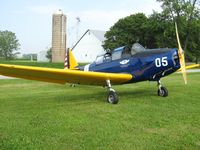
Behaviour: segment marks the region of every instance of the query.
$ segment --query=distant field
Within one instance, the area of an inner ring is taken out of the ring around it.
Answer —
[[[200,149],[200,73],[193,73],[188,74],[189,84],[185,86],[183,82],[180,74],[176,74],[163,79],[163,85],[167,87],[170,95],[166,98],[156,96],[157,90],[156,83],[148,82],[118,86],[113,87],[118,92],[120,100],[118,105],[113,105],[106,103],[107,91],[101,87],[91,86],[81,86],[79,85],[74,88],[70,88],[69,85],[61,85],[51,84],[33,81],[21,80],[0,80],[0,150],[35,149],[64,149],[76,150],[83,149],[87,150],[102,149],[102,150],[135,149]]]
[[[64,67],[64,63],[56,63],[42,62],[33,61],[21,60],[16,60],[6,61],[0,60],[0,63],[5,64],[12,64],[19,65],[34,66],[42,67],[55,68],[59,68],[63,69]]]

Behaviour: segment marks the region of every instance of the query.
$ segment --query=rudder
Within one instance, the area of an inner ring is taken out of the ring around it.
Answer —
[[[65,61],[64,65],[64,69],[75,69],[78,65],[78,64],[73,54],[71,49],[68,49],[66,53]]]

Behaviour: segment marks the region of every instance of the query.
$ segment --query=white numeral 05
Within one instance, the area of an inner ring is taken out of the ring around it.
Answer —
[[[155,63],[156,67],[167,66],[168,64],[167,57],[163,57],[161,58],[157,58],[155,59]]]

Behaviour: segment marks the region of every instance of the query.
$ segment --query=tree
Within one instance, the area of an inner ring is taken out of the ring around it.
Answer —
[[[7,31],[0,31],[0,57],[2,57],[6,59],[7,60],[12,58],[17,54],[19,53],[17,51],[15,54],[15,50],[16,51],[19,49],[20,45],[18,40],[15,34],[15,33],[5,30]]]
[[[194,45],[196,45],[199,43],[194,43],[194,41],[197,41],[198,37],[195,36],[194,33],[197,27],[194,22],[200,22],[197,20],[200,20],[200,10],[198,0],[157,0],[157,1],[162,3],[163,12],[161,13],[164,13],[172,19],[172,20],[177,22],[179,27],[179,31],[181,31],[181,36],[183,48],[186,52],[186,57],[190,59],[191,59],[191,53],[192,53],[199,57],[199,53],[198,50],[200,50],[200,49],[196,50],[190,50],[198,47]]]
[[[51,63],[52,61],[52,48],[49,48],[47,51],[46,59],[47,57]]]
[[[106,35],[107,40],[105,41],[104,48],[108,48],[111,49],[124,45],[130,45],[130,47],[133,43],[138,42],[148,48],[167,47],[174,47],[176,46],[174,41],[176,41],[175,34],[173,34],[173,32],[175,33],[174,25],[172,21],[168,18],[168,16],[163,13],[158,13],[154,12],[148,19],[144,14],[140,13],[132,15],[129,16],[123,19],[120,19],[115,25],[111,27],[110,31],[107,32]],[[114,36],[116,40],[111,39]]]
[[[200,14],[200,10],[198,0],[156,0],[162,4],[162,9],[163,9],[161,13],[154,12],[153,14],[148,17],[141,13],[131,15],[122,19],[121,19],[112,26],[109,31],[106,32],[105,36],[107,39],[103,45],[105,49],[112,49],[120,46],[127,45],[131,46],[134,42],[138,42],[148,48],[152,48],[177,47],[177,43],[175,31],[175,22],[177,22],[178,26],[180,39],[182,46],[186,53],[186,59],[190,61],[195,61],[197,62],[200,58]]]
[[[176,38],[174,33],[175,33],[174,25],[173,21],[169,19],[167,15],[164,13],[160,13],[154,12],[148,19],[147,29],[148,31],[149,36],[147,38],[151,39],[151,43],[147,46],[150,48],[156,48],[173,47],[177,46],[176,43]]]
[[[144,45],[148,44],[146,40],[144,40],[146,37],[146,24],[148,20],[146,16],[142,13],[138,13],[138,14],[131,15],[122,19],[121,19],[111,27],[110,31],[106,32],[105,36],[107,39],[103,45],[105,49],[111,49],[124,45],[130,45],[130,46],[135,42],[139,42]]]
[[[189,39],[188,40],[187,49],[188,47],[188,53],[189,51],[188,56],[189,54],[191,59],[197,63],[198,63],[198,62],[200,58],[200,19],[198,20],[193,20],[191,23],[192,31],[191,29],[190,35],[191,35]]]

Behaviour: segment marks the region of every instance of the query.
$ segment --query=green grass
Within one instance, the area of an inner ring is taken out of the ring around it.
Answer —
[[[144,82],[135,84],[116,86],[112,87],[118,92],[120,100],[118,105],[113,105],[106,103],[107,91],[101,87],[91,86],[83,86],[79,85],[74,88],[70,88],[69,85],[60,85],[24,80],[0,80],[0,149],[7,149],[11,150],[22,149],[65,149],[75,150],[84,149],[88,150],[101,149],[103,150],[134,149],[200,149],[200,73],[192,73],[188,74],[189,84],[185,86],[183,82],[180,74],[175,74],[163,79],[163,84],[169,89],[169,96],[165,98],[156,96],[157,90],[156,83],[148,82]]]

